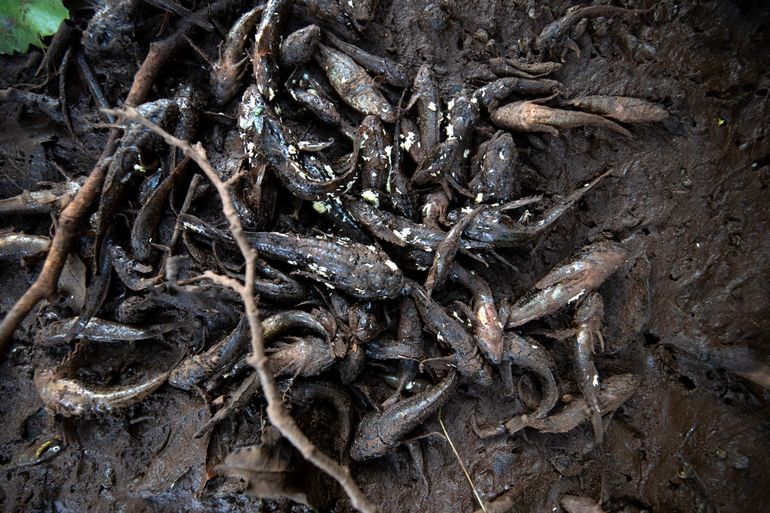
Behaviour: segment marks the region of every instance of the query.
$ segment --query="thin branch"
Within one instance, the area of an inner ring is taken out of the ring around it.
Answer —
[[[105,113],[134,121],[158,134],[170,145],[181,149],[184,154],[194,160],[216,189],[222,202],[222,210],[228,221],[230,230],[245,260],[246,270],[244,283],[237,286],[236,291],[241,297],[244,304],[251,333],[252,354],[248,358],[249,363],[256,369],[267,401],[267,414],[271,422],[281,433],[305,458],[337,481],[348,495],[354,508],[365,513],[375,513],[379,509],[372,504],[356,484],[348,468],[338,463],[318,449],[300,429],[285,407],[281,395],[268,364],[268,358],[264,349],[262,327],[254,291],[257,253],[250,245],[246,237],[239,217],[235,209],[229,188],[212,167],[201,144],[193,145],[172,135],[143,117],[133,107],[128,107],[124,110],[106,110]]]

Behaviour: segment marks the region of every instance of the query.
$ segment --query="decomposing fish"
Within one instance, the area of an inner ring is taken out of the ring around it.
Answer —
[[[477,435],[483,438],[507,433],[513,434],[527,427],[531,428],[544,433],[567,433],[591,418],[591,412],[583,397],[573,399],[563,410],[546,417],[540,418],[525,414],[516,416],[501,426],[477,431]],[[599,396],[602,415],[610,414],[616,410],[632,397],[640,385],[640,380],[630,373],[611,376],[602,384]]]
[[[409,84],[409,78],[406,69],[400,64],[384,57],[379,56],[368,53],[358,47],[343,41],[328,31],[325,36],[329,43],[338,50],[346,54],[368,71],[380,77],[389,84],[398,87],[407,87]]]
[[[273,101],[278,91],[279,60],[281,32],[286,19],[289,14],[292,0],[268,0],[265,5],[255,39],[254,47],[251,57],[256,84],[256,88],[269,102]]]
[[[669,115],[668,111],[659,105],[655,104],[643,99],[623,96],[585,96],[564,101],[565,105],[610,118],[624,123],[648,123],[664,121]]]
[[[24,258],[47,252],[51,244],[51,240],[47,237],[8,231],[0,234],[0,259],[14,259],[18,260]]]
[[[378,116],[383,122],[390,123],[395,122],[396,111],[377,88],[376,84],[363,68],[358,65],[354,60],[343,53],[319,43],[319,51],[316,55],[316,60],[326,73],[332,86],[346,103],[363,114]]]
[[[566,110],[553,108],[530,101],[517,101],[496,109],[490,115],[492,122],[496,125],[520,132],[540,132],[558,136],[558,129],[564,129],[585,126],[595,126],[605,128],[629,138],[633,135],[627,130],[616,123],[597,115],[584,112]]]
[[[596,342],[600,342],[603,349],[604,343],[601,334],[601,327],[604,311],[604,305],[601,296],[597,293],[591,293],[582,301],[575,314],[574,323],[576,332],[575,357],[575,373],[578,386],[591,412],[591,419],[595,437],[597,444],[601,444],[603,437],[603,427],[601,421],[601,411],[598,396],[600,379],[593,358]]]
[[[288,35],[281,43],[281,50],[279,64],[281,69],[286,70],[290,70],[311,60],[317,49],[321,34],[321,29],[316,25],[312,24]]]
[[[242,72],[242,67],[248,57],[244,55],[244,45],[260,19],[265,7],[264,5],[258,5],[241,15],[231,28],[221,46],[218,60],[212,67],[210,80],[212,85],[215,100],[220,105],[225,105],[236,95]]]
[[[438,384],[421,393],[415,395],[392,404],[380,412],[371,412],[362,418],[356,430],[351,448],[351,457],[356,461],[362,461],[383,456],[401,443],[403,437],[436,412],[448,399],[458,383],[457,372],[450,370],[446,377]]]
[[[571,7],[564,16],[552,22],[545,27],[538,36],[535,41],[535,48],[540,49],[548,49],[553,47],[560,36],[579,22],[585,18],[593,18],[604,16],[634,14],[642,14],[650,11],[647,9],[628,9],[609,5],[597,4],[598,5],[578,6]]]
[[[93,341],[110,343],[119,342],[144,340],[153,338],[182,327],[185,323],[175,322],[168,322],[145,326],[135,326],[98,318],[91,318],[82,330],[77,334],[76,338],[86,338]],[[68,342],[68,333],[73,324],[77,322],[77,317],[65,320],[52,322],[47,325],[36,335],[36,343],[42,345],[53,345]]]
[[[629,253],[618,243],[607,240],[594,243],[583,248],[574,256],[567,259],[553,269],[524,295],[514,303],[506,323],[506,329],[514,328],[538,318],[546,316],[575,301],[599,287],[607,278],[613,274],[626,259]]]
[[[137,403],[151,394],[166,382],[170,372],[166,371],[132,385],[124,385],[109,387],[88,384],[76,378],[68,376],[58,371],[44,370],[36,372],[34,379],[35,385],[44,405],[55,414],[65,417],[85,416],[110,413],[116,410],[128,407]]]

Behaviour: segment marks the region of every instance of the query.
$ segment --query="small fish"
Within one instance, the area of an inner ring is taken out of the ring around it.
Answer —
[[[585,126],[595,126],[609,129],[631,139],[632,134],[621,126],[598,115],[583,112],[566,110],[549,107],[530,101],[516,101],[492,111],[490,115],[492,122],[496,125],[520,132],[540,132],[558,136],[558,129],[564,129]]]
[[[319,51],[316,55],[316,60],[325,71],[333,87],[346,103],[363,114],[377,116],[386,123],[394,123],[396,116],[396,111],[377,88],[376,84],[363,68],[356,64],[354,60],[342,53],[319,43]]]
[[[125,408],[137,403],[151,394],[163,385],[169,376],[169,372],[164,372],[139,383],[114,387],[105,387],[87,384],[75,378],[65,376],[50,370],[44,370],[36,373],[34,379],[35,385],[44,405],[55,414],[66,417],[85,416],[109,413],[119,409]]]
[[[599,287],[626,260],[628,253],[621,245],[612,241],[601,241],[584,247],[574,256],[567,259],[553,269],[528,292],[514,303],[506,324],[507,329],[514,328],[538,318],[553,314],[561,308],[579,299]]]
[[[48,237],[11,232],[0,233],[0,260],[13,259],[17,260],[48,252],[52,241]]]
[[[459,382],[456,371],[451,370],[440,383],[423,392],[397,402],[387,407],[381,412],[371,412],[362,418],[356,430],[350,452],[354,461],[362,461],[383,456],[400,444],[404,436],[421,424],[438,410],[449,398]]]
[[[565,105],[610,118],[624,123],[650,123],[663,121],[669,117],[668,111],[662,107],[649,101],[637,98],[620,96],[586,96],[565,101]]]

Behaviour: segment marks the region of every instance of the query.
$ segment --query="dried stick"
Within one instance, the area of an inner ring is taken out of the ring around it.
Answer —
[[[103,153],[89,176],[73,199],[60,214],[59,223],[41,272],[30,288],[19,298],[0,324],[0,360],[8,350],[12,335],[24,319],[40,300],[52,294],[56,289],[59,277],[67,259],[73,238],[88,208],[95,199],[100,194],[108,165],[116,144],[118,131],[113,130]]]
[[[298,426],[285,407],[280,393],[269,366],[263,343],[262,328],[253,285],[255,281],[257,252],[250,245],[244,233],[243,227],[234,206],[230,189],[231,181],[223,182],[211,165],[201,144],[192,145],[186,141],[175,137],[143,117],[132,106],[125,109],[104,110],[106,113],[136,122],[160,135],[168,144],[182,150],[185,156],[194,160],[216,189],[222,202],[222,210],[228,222],[230,230],[245,260],[246,270],[244,283],[207,271],[204,276],[219,284],[232,288],[240,295],[244,304],[251,333],[252,354],[248,358],[248,362],[256,369],[267,401],[267,414],[271,422],[281,433],[305,458],[337,481],[348,495],[354,508],[362,512],[375,513],[379,509],[370,502],[356,484],[348,468],[338,463],[315,447]]]

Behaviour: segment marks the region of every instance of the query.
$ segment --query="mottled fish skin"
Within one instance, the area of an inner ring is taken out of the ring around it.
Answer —
[[[396,264],[381,250],[372,245],[369,246],[341,238],[332,237],[291,235],[273,232],[252,232],[246,234],[252,245],[266,258],[278,259],[295,266],[315,280],[342,291],[358,299],[365,300],[387,299],[400,296],[408,289],[406,280]]]
[[[428,64],[423,64],[419,68],[414,80],[413,88],[414,92],[407,108],[417,104],[420,144],[423,155],[428,156],[433,155],[441,140],[440,126],[442,119],[442,109],[439,92]]]
[[[518,416],[505,423],[506,430],[510,435],[526,427],[532,428],[544,433],[565,433],[570,431],[591,418],[591,412],[583,397],[575,399],[561,411],[545,418],[537,418],[527,415]],[[639,377],[629,374],[623,374],[608,377],[601,387],[599,395],[601,414],[606,415],[613,412],[633,396],[640,385]]]
[[[473,93],[473,97],[477,99],[481,105],[488,109],[493,109],[495,105],[514,93],[537,96],[542,95],[549,95],[563,88],[562,84],[557,81],[548,79],[532,79],[513,77],[503,77],[489,83],[478,89]]]
[[[617,96],[585,96],[565,101],[566,105],[626,123],[648,123],[664,121],[669,115],[668,111],[661,106],[640,98]]]
[[[116,410],[125,408],[137,403],[152,393],[165,383],[169,373],[165,372],[142,382],[132,385],[110,388],[86,384],[74,378],[59,376],[56,372],[49,370],[44,370],[36,373],[34,379],[35,385],[44,405],[55,414],[66,417],[87,416],[110,413]]]
[[[273,101],[279,89],[279,64],[281,32],[289,13],[293,0],[268,0],[265,6],[256,35],[252,58],[253,71],[257,89],[269,102]]]
[[[592,423],[597,444],[601,443],[603,439],[603,426],[601,422],[601,412],[598,395],[599,391],[599,375],[594,360],[594,354],[596,343],[601,341],[602,348],[604,344],[601,335],[601,328],[604,311],[604,304],[600,294],[593,292],[582,301],[575,314],[574,323],[576,331],[574,353],[575,377],[579,388],[591,412]]]
[[[352,59],[343,53],[320,44],[316,59],[327,75],[332,86],[346,103],[363,114],[377,116],[386,123],[394,123],[396,118],[396,111],[377,88],[373,79]]]
[[[338,176],[323,180],[314,179],[300,158],[298,144],[284,127],[273,108],[269,105],[266,99],[253,84],[245,91],[240,105],[238,123],[241,137],[250,165],[256,166],[265,161],[270,164],[270,168],[289,191],[299,198],[307,200],[323,200],[346,190],[354,184],[355,167]]]
[[[0,233],[0,259],[19,259],[25,257],[29,257],[38,254],[47,252],[50,247],[51,241],[48,237],[11,232]]]
[[[317,51],[317,47],[320,40],[321,30],[317,25],[312,24],[288,35],[281,44],[280,63],[280,68],[284,70],[290,70],[311,60],[313,55]]]
[[[484,359],[471,335],[466,331],[462,324],[448,314],[443,307],[428,296],[426,291],[420,285],[415,285],[411,296],[415,302],[426,329],[435,335],[438,341],[451,347],[454,351],[454,365],[462,376],[482,386],[489,386],[493,383],[492,374],[492,369]]]
[[[409,83],[409,78],[406,69],[400,64],[384,57],[370,54],[355,46],[343,41],[335,36],[330,32],[326,32],[325,35],[330,44],[340,51],[345,53],[370,72],[380,77],[386,82],[391,85],[402,88],[408,87]]]
[[[184,326],[184,323],[178,322],[163,323],[146,326],[135,326],[92,317],[75,338],[87,338],[94,341],[112,343],[128,341],[134,341],[150,339]],[[62,321],[55,321],[45,326],[36,338],[36,343],[47,346],[65,343],[69,340],[68,333],[79,318],[72,318]]]
[[[169,384],[177,388],[189,391],[193,390],[214,373],[218,369],[228,364],[239,354],[239,350],[244,347],[249,335],[248,323],[244,315],[235,328],[205,352],[188,356],[172,371],[169,377]]]
[[[547,133],[554,136],[558,136],[558,129],[566,129],[587,126],[602,127],[620,134],[628,138],[632,137],[631,133],[620,125],[601,116],[584,112],[553,108],[530,101],[517,101],[503,106],[494,110],[490,113],[490,118],[495,125],[501,127],[520,132],[534,132]]]
[[[231,28],[221,46],[218,61],[212,65],[210,80],[216,103],[221,106],[225,105],[236,95],[240,82],[244,57],[244,45],[250,39],[250,35],[259,21],[264,10],[264,5],[259,5],[241,15]]]
[[[640,14],[650,11],[647,9],[629,9],[613,6],[599,4],[601,5],[575,6],[570,8],[564,16],[553,21],[544,28],[535,40],[535,48],[541,50],[546,50],[554,47],[558,38],[582,19],[603,16],[630,14]]]
[[[602,241],[584,247],[577,255],[568,259],[553,269],[527,293],[515,302],[506,324],[507,329],[515,328],[535,319],[555,313],[561,308],[579,299],[599,287],[628,257],[627,251],[619,244],[612,241]]]
[[[505,203],[518,196],[520,190],[519,179],[516,174],[518,161],[518,156],[512,136],[508,133],[503,131],[498,131],[491,139],[481,144],[474,162],[475,169],[468,188],[474,195],[474,202],[479,203]]]

